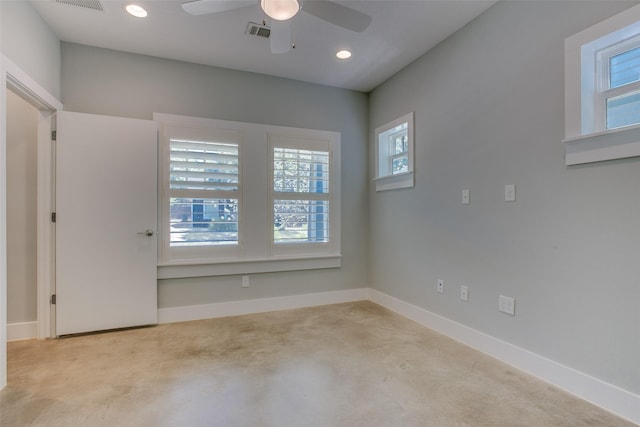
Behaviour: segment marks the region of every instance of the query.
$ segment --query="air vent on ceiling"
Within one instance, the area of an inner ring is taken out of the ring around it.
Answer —
[[[54,0],[58,3],[61,3],[76,6],[94,10],[103,11],[103,7],[99,0]]]
[[[246,30],[246,34],[252,36],[264,38],[269,38],[271,31],[269,27],[265,25],[261,25],[253,22],[249,22]]]

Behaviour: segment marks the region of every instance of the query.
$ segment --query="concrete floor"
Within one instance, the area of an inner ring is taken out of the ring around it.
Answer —
[[[369,302],[361,302],[191,322],[47,341],[9,342],[9,384],[0,394],[0,426],[323,426],[426,426],[433,427],[476,426],[629,426],[633,425],[536,379]]]

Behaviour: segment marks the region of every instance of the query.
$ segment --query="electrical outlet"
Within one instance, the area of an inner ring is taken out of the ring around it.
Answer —
[[[445,293],[444,292],[444,280],[439,279],[437,282],[437,292],[441,294]]]
[[[513,316],[515,315],[515,299],[507,296],[499,295],[499,311],[510,315]]]
[[[508,184],[510,185],[505,185],[505,201],[508,202],[514,202],[516,199],[516,186],[513,184]]]
[[[471,204],[470,203],[470,190],[466,189],[464,189],[462,190],[461,203],[465,205]]]
[[[243,275],[242,278],[242,288],[248,288],[250,285],[250,279],[248,275]]]
[[[469,290],[468,286],[462,285],[460,287],[460,299],[463,301],[468,301],[469,295]]]

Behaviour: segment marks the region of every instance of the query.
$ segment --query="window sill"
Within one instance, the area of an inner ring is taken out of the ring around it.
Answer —
[[[334,268],[339,268],[341,265],[341,255],[328,255],[323,256],[288,258],[284,257],[275,259],[263,259],[229,260],[222,262],[215,263],[211,262],[206,263],[159,265],[157,271],[157,279],[167,279],[201,277],[279,272]]]
[[[640,125],[623,128],[565,139],[562,141],[565,145],[565,165],[575,165],[617,159],[640,156]]]
[[[376,187],[376,191],[382,191],[403,188],[414,187],[414,173],[415,172],[411,171],[398,174],[379,177],[374,178],[375,185]]]

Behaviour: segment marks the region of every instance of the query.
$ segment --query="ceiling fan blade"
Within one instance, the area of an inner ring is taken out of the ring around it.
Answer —
[[[194,15],[202,15],[221,12],[247,6],[256,4],[256,0],[197,0],[186,2],[181,4],[183,10],[189,14]]]
[[[275,54],[280,53],[287,53],[290,49],[292,44],[291,33],[292,35],[291,20],[284,21],[272,20],[270,27],[271,30],[270,35],[270,40],[271,52]]]
[[[343,28],[356,32],[362,32],[370,25],[372,18],[368,15],[364,13],[330,1],[318,0],[309,0],[304,2],[302,10],[316,17]]]

